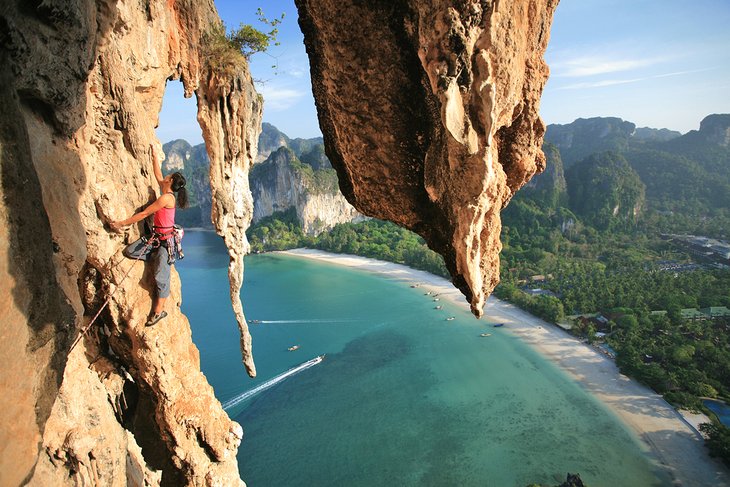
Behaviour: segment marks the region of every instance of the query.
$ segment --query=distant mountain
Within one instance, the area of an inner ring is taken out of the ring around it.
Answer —
[[[636,128],[632,137],[634,139],[639,141],[664,142],[682,136],[681,132],[670,130],[665,128],[659,129],[644,127]]]
[[[700,141],[712,146],[718,146],[727,148],[730,144],[730,114],[714,114],[708,116],[701,121],[699,131],[691,131],[684,138],[689,139],[695,138]]]
[[[262,130],[258,140],[258,153],[254,163],[262,162],[268,158],[271,153],[281,147],[288,147],[290,141],[288,137],[277,129],[275,126],[264,122],[262,125]]]
[[[672,140],[658,148],[662,150],[682,155],[696,161],[707,170],[729,179],[727,174],[730,170],[730,114],[714,114],[708,116],[701,121],[699,130],[693,130],[678,138]]]
[[[331,228],[338,223],[346,223],[363,217],[349,204],[339,190],[336,172],[329,165],[329,161],[318,156],[324,150],[313,148],[305,153],[308,164],[299,159],[293,150],[287,147],[281,147],[276,150],[262,163],[254,165],[249,175],[250,185],[254,200],[254,223],[276,212],[285,212],[293,208],[305,234],[316,235]]]
[[[258,146],[258,155],[255,161],[256,163],[265,161],[275,150],[281,147],[287,147],[294,151],[298,158],[304,154],[316,149],[317,146],[323,146],[323,138],[319,137],[308,139],[299,138],[291,139],[285,134],[280,131],[274,126],[265,122],[262,125],[262,131],[259,137]]]
[[[613,152],[603,152],[590,155],[582,161],[572,166],[566,173],[570,209],[584,221],[599,229],[604,230],[635,223],[644,203],[645,197],[645,186],[638,174],[620,154]]]
[[[558,149],[566,169],[591,155],[608,150],[623,155],[629,164],[639,175],[646,188],[646,201],[649,208],[666,212],[678,212],[685,215],[707,216],[723,209],[730,209],[730,114],[713,114],[701,121],[700,129],[683,134],[665,129],[635,128],[635,124],[616,118],[601,118],[579,119],[570,124],[547,126],[546,144],[553,143]]]
[[[629,147],[629,142],[636,128],[635,124],[613,117],[599,117],[586,119],[580,118],[569,124],[562,125],[554,124],[548,125],[545,136],[545,141],[554,145],[559,149],[563,163],[566,169],[590,155],[599,152],[611,151],[620,153],[626,151]]]
[[[314,170],[325,169],[332,169],[332,166],[324,151],[324,143],[320,143],[314,145],[307,151],[300,154],[299,157],[301,161],[311,166]]]

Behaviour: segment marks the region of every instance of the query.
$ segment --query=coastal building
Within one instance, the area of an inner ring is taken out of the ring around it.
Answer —
[[[713,307],[701,308],[700,312],[704,314],[707,318],[715,320],[715,319],[730,318],[730,310],[726,307],[722,306]]]
[[[547,296],[558,297],[558,295],[552,291],[540,288],[523,288],[522,291],[527,294],[531,296],[538,296],[542,295]]]
[[[575,325],[584,328],[589,325],[593,326],[597,333],[601,333],[605,334],[611,332],[608,318],[599,313],[584,313],[586,314],[571,315],[566,317],[563,323],[558,323],[558,325],[567,330],[571,330]]]
[[[685,308],[680,310],[680,315],[682,319],[687,320],[693,321],[698,320],[703,320],[708,318],[708,316],[695,308]]]
[[[663,237],[668,239],[675,244],[683,248],[700,259],[707,261],[725,264],[730,264],[730,243],[722,240],[719,240],[703,236],[664,234]]]

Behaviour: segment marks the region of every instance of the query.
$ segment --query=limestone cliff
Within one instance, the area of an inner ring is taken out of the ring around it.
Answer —
[[[331,228],[336,224],[360,220],[361,216],[347,201],[340,192],[337,185],[337,177],[332,168],[315,168],[302,162],[290,148],[282,147],[270,154],[266,161],[255,165],[250,174],[251,189],[254,201],[253,222],[257,221],[276,212],[282,212],[293,208],[305,234],[316,235]]]
[[[431,248],[442,254],[456,286],[465,294],[475,314],[481,316],[485,300],[498,281],[500,241],[500,212],[516,190],[545,166],[540,148],[545,129],[538,115],[539,99],[549,71],[542,58],[549,38],[549,30],[557,0],[475,1],[408,0],[363,2],[352,0],[296,0],[310,64],[313,90],[329,159],[337,170],[343,195],[362,213],[396,222],[422,235]]]
[[[180,280],[174,271],[167,318],[154,328],[143,327],[151,302],[151,277],[143,264],[123,259],[120,250],[140,233],[137,228],[115,235],[106,224],[127,217],[154,198],[156,187],[148,154],[167,79],[181,79],[187,96],[198,96],[198,116],[210,152],[214,223],[230,248],[231,264],[229,274],[247,365],[254,375],[247,330],[238,298],[246,241],[243,232],[251,220],[251,203],[246,169],[255,154],[262,105],[245,66],[214,72],[201,49],[203,34],[219,22],[212,0],[190,1],[145,0],[48,0],[4,3],[0,11],[0,98],[4,112],[0,122],[1,191],[0,206],[0,320],[3,329],[0,344],[0,446],[0,485],[240,485],[235,455],[242,435],[241,427],[227,417],[202,373],[188,323],[180,311]],[[71,342],[110,295],[110,303],[86,336],[71,352]]]

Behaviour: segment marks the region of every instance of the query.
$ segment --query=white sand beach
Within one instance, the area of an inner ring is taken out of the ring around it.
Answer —
[[[730,486],[730,472],[719,462],[709,457],[696,427],[703,419],[694,414],[686,419],[655,392],[621,374],[611,359],[557,327],[494,297],[490,297],[485,308],[485,321],[505,323],[504,329],[514,333],[539,352],[564,370],[583,387],[606,405],[636,434],[646,447],[649,455],[671,475],[675,486]],[[446,279],[401,265],[356,256],[335,254],[309,249],[297,249],[282,253],[289,255],[313,259],[360,269],[418,286],[469,310],[469,306],[462,294]]]

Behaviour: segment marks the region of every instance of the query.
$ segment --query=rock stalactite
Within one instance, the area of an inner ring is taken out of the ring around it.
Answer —
[[[211,175],[215,185],[216,225],[231,250],[231,287],[239,322],[245,326],[238,293],[242,277],[242,256],[247,246],[243,232],[252,216],[246,169],[255,154],[262,107],[246,67],[212,75],[201,47],[204,33],[220,21],[211,1],[47,0],[40,2],[11,2],[0,9],[0,61],[4,115],[0,123],[1,190],[0,207],[0,321],[3,325],[0,346],[0,377],[4,393],[0,399],[0,485],[240,485],[235,455],[242,436],[241,426],[229,419],[200,370],[199,356],[187,320],[180,311],[180,279],[173,271],[167,318],[154,327],[144,328],[154,289],[150,268],[122,257],[121,249],[142,232],[141,225],[118,235],[110,231],[107,222],[126,218],[155,198],[155,184],[149,152],[167,80],[181,79],[187,96],[199,96],[199,118],[211,150]],[[110,295],[112,301],[76,348],[69,350],[73,339]],[[249,340],[244,333],[249,371],[253,375]]]
[[[256,372],[252,351],[252,341],[243,311],[240,295],[244,272],[243,258],[248,251],[248,243],[245,232],[250,225],[253,214],[253,201],[249,187],[249,169],[256,156],[263,102],[253,90],[244,91],[241,87],[252,85],[249,73],[233,79],[222,79],[219,74],[209,70],[206,74],[205,81],[198,90],[199,109],[198,116],[210,159],[210,179],[213,205],[212,218],[218,234],[222,236],[229,250],[230,263],[228,269],[230,295],[240,334],[240,345],[244,365],[250,377],[255,377]]]
[[[329,159],[337,170],[343,195],[362,213],[398,223],[422,235],[433,249],[442,254],[455,284],[467,298],[475,314],[480,317],[485,301],[499,280],[500,212],[517,189],[544,167],[544,157],[540,149],[545,128],[538,115],[539,99],[549,71],[542,58],[548,42],[550,23],[558,0],[474,1],[407,0],[362,2],[353,0],[296,0],[310,62],[313,90]]]

